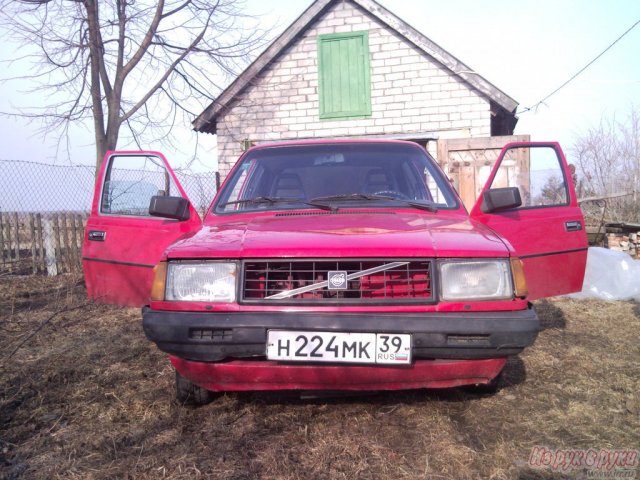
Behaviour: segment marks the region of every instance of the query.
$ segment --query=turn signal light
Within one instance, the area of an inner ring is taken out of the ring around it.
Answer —
[[[529,294],[522,261],[518,258],[511,258],[510,261],[511,268],[514,285],[515,296],[524,298]]]
[[[163,301],[165,298],[165,289],[167,273],[167,262],[164,261],[157,264],[154,268],[154,278],[151,290],[150,300],[154,301]]]

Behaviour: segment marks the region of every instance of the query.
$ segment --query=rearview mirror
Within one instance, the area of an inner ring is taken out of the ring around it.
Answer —
[[[484,192],[481,210],[485,213],[491,213],[518,207],[522,205],[521,195],[519,189],[516,187],[509,187],[505,188],[498,188],[490,189]]]
[[[190,216],[189,207],[189,202],[185,198],[169,196],[153,196],[150,201],[149,210],[149,215],[159,217],[179,220],[181,221],[188,220]]]

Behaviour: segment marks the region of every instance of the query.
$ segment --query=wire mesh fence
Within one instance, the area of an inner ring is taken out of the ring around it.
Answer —
[[[0,275],[47,273],[51,275],[66,272],[80,271],[82,245],[86,220],[90,213],[95,187],[95,168],[91,166],[64,166],[14,160],[0,160]],[[192,173],[177,170],[176,175],[196,210],[203,217],[216,192],[216,172]]]

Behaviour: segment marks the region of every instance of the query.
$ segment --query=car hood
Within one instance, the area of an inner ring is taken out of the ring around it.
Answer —
[[[357,257],[361,258],[382,257],[466,257],[503,257],[508,255],[508,249],[499,237],[488,228],[459,214],[383,211],[366,212],[358,211],[318,212],[285,212],[258,216],[240,215],[215,218],[214,222],[206,224],[198,231],[170,247],[167,253],[169,258],[233,258],[306,257]]]

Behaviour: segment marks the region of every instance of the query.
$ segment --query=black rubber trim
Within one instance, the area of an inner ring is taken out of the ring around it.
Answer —
[[[98,262],[103,263],[114,264],[118,265],[131,266],[147,268],[153,268],[157,265],[144,264],[128,262],[117,261],[113,260],[100,259],[89,257],[82,257],[82,260]]]
[[[521,259],[524,259],[549,256],[565,254],[574,253],[580,252],[589,250],[587,246],[583,248],[576,249],[551,252],[549,252],[537,254],[524,255],[518,257]]]
[[[321,313],[265,312],[236,313],[224,312],[184,312],[158,311],[143,307],[143,328],[146,336],[165,352],[189,360],[212,362],[232,358],[262,357],[266,356],[266,338],[268,329],[282,329],[308,331],[408,333],[412,335],[412,358],[472,359],[502,357],[516,354],[534,342],[540,327],[536,312],[531,308],[519,311],[496,312],[398,313]]]

